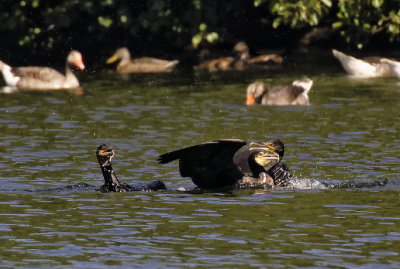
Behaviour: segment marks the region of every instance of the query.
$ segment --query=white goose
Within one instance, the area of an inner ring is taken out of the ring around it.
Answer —
[[[13,68],[1,61],[0,62],[0,69],[2,72],[4,80],[8,87],[15,89],[34,90],[45,90],[68,89],[79,88],[79,81],[70,69],[70,65],[75,66],[82,70],[85,68],[83,62],[81,53],[77,51],[73,50],[68,55],[66,60],[65,75],[52,68],[47,67],[33,66]]]
[[[389,67],[387,63],[381,61],[382,57],[368,57],[360,59],[354,57],[343,53],[337,50],[331,49],[333,54],[340,62],[343,67],[350,76],[367,78],[374,77],[391,77],[396,76]]]
[[[384,58],[380,60],[383,63],[388,64],[389,67],[392,73],[398,78],[400,78],[400,62],[398,61],[393,60]]]

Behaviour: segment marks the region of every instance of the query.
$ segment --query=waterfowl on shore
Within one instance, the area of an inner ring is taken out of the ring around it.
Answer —
[[[118,49],[111,57],[107,59],[106,63],[110,64],[114,62],[119,61],[116,70],[121,73],[152,73],[169,72],[173,70],[179,62],[178,60],[174,60],[170,61],[149,57],[144,57],[132,59],[129,50],[125,47]]]
[[[398,78],[400,78],[400,61],[396,61],[391,59],[383,58],[380,60],[382,64],[383,63],[387,64],[392,73]]]
[[[166,189],[166,188],[163,182],[159,180],[152,181],[141,184],[134,184],[121,183],[118,179],[112,167],[112,159],[115,154],[114,148],[103,144],[98,147],[96,151],[96,156],[98,160],[104,179],[105,183],[98,189],[102,192],[116,192],[139,191],[154,191]]]
[[[33,66],[21,67],[13,68],[3,62],[0,61],[0,68],[7,86],[14,88],[28,90],[46,90],[69,89],[78,88],[80,83],[70,68],[70,66],[74,66],[82,70],[85,68],[83,62],[81,53],[73,49],[68,55],[66,60],[65,75],[52,68],[47,67]]]
[[[382,62],[383,57],[367,57],[360,59],[354,57],[343,53],[337,50],[331,49],[333,54],[340,62],[342,66],[345,70],[350,76],[367,78],[376,77],[392,77],[396,75],[391,69],[387,62]]]
[[[283,59],[280,55],[274,54],[264,54],[252,57],[250,54],[250,51],[248,46],[245,42],[241,41],[242,42],[239,42],[234,46],[233,51],[237,53],[238,54],[240,59],[243,63],[241,67],[241,68],[245,68],[246,66],[251,67],[262,64],[281,64],[283,63]]]
[[[182,177],[190,177],[196,186],[206,189],[223,188],[221,187],[241,188],[256,187],[260,188],[270,187],[274,185],[284,186],[292,176],[286,165],[280,163],[284,153],[284,144],[278,139],[272,139],[260,144],[256,143],[250,143],[250,146],[245,150],[238,152],[238,150],[247,144],[246,141],[235,139],[220,139],[166,153],[159,156],[158,162],[162,164],[168,163],[175,160],[179,160],[179,170]]]
[[[276,86],[271,89],[268,89],[266,84],[260,81],[254,82],[247,87],[246,101],[246,105],[260,104],[265,105],[309,105],[309,98],[308,93],[311,89],[313,82],[311,79],[305,78],[303,79],[294,81],[292,85],[284,86]]]

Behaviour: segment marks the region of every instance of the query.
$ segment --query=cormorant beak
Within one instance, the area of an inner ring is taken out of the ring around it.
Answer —
[[[255,104],[255,98],[252,94],[248,94],[246,97],[246,105],[249,105],[247,106]]]
[[[107,59],[106,62],[108,64],[110,64],[118,60],[118,58],[114,53],[114,55]]]
[[[264,143],[250,142],[250,149],[258,149],[265,150],[270,152],[274,152],[275,150],[274,144],[272,143],[268,143],[270,142]]]
[[[255,160],[257,164],[263,167],[267,170],[271,167],[276,164],[280,161],[280,157],[279,154],[273,151],[269,151],[269,148],[268,151],[261,152],[259,153],[255,156]]]
[[[275,148],[273,144],[267,144],[266,147],[267,147],[267,151],[271,152],[275,152]]]
[[[277,139],[263,143],[261,143],[251,142],[250,145],[249,149],[252,150],[258,150],[262,152],[257,154],[265,154],[265,158],[270,159],[275,159],[278,161],[275,164],[279,162],[283,156],[284,150],[284,146],[282,142],[278,139]],[[264,161],[260,160],[260,164]],[[259,158],[263,159],[262,156]]]

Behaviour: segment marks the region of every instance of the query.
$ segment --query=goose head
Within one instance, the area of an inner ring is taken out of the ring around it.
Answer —
[[[263,82],[257,81],[248,86],[247,88],[246,101],[246,105],[252,105],[256,103],[261,103],[261,100],[264,94],[268,91],[266,86]]]
[[[85,66],[83,62],[82,56],[80,52],[76,50],[73,50],[68,54],[67,59],[67,63],[70,65],[75,66],[81,70],[85,69]]]

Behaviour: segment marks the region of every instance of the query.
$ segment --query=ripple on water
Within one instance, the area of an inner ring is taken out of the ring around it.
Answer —
[[[302,190],[298,188],[274,190],[248,190],[225,193],[189,193],[176,191],[180,186],[190,191],[194,186],[191,181],[180,177],[177,163],[161,166],[155,161],[160,153],[220,138],[233,138],[262,141],[270,137],[280,137],[285,143],[285,161],[304,184],[319,181],[335,183],[344,179],[357,180],[400,179],[398,126],[399,104],[398,86],[389,80],[352,81],[340,74],[315,76],[316,86],[310,95],[312,107],[244,107],[245,85],[254,79],[266,80],[272,85],[289,82],[301,74],[264,72],[239,75],[230,74],[210,74],[206,82],[200,74],[184,79],[184,83],[172,85],[171,81],[180,81],[180,75],[172,73],[160,76],[132,76],[125,81],[104,73],[94,79],[88,78],[83,83],[89,95],[76,97],[62,93],[45,94],[21,93],[3,96],[0,120],[2,154],[0,158],[1,177],[0,216],[0,237],[6,244],[0,251],[4,267],[105,268],[128,268],[132,267],[157,268],[207,267],[214,268],[236,267],[241,268],[330,267],[353,268],[400,268],[397,247],[400,238],[398,206],[399,180],[394,180],[382,187]],[[94,188],[103,182],[94,152],[102,142],[116,147],[114,166],[120,179],[126,181],[162,179],[173,191],[154,193],[95,193]],[[88,188],[62,189],[82,181],[91,184]],[[185,85],[195,79],[194,86]]]

